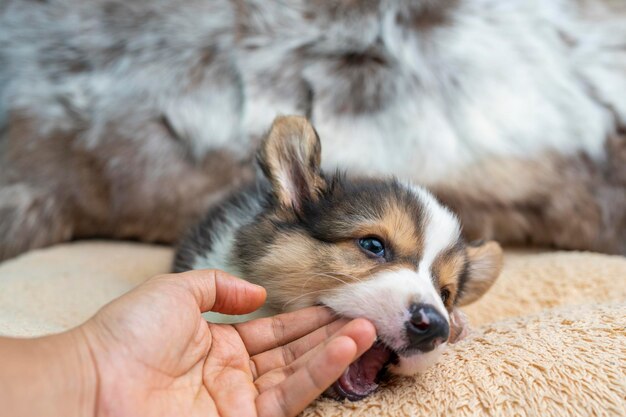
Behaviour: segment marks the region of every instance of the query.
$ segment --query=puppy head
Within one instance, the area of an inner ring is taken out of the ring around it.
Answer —
[[[502,253],[499,244],[492,242],[470,246],[461,239],[459,224],[455,216],[423,188],[393,180],[346,178],[336,174],[329,177],[320,171],[320,141],[315,131],[303,117],[281,117],[276,120],[259,153],[259,162],[271,185],[273,197],[267,204],[267,209],[257,220],[240,231],[237,246],[242,271],[247,278],[261,282],[268,290],[270,306],[280,310],[290,310],[312,305],[325,305],[344,317],[365,317],[375,324],[380,341],[352,365],[334,386],[335,394],[353,399],[361,398],[375,390],[378,377],[383,369],[399,374],[412,374],[425,369],[435,361],[449,340],[451,321],[456,307],[475,301],[487,291],[500,273]]]

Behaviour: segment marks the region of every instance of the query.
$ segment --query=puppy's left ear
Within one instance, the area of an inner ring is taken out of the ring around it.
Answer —
[[[466,280],[462,287],[457,303],[460,306],[469,304],[477,300],[486,293],[496,280],[500,273],[502,268],[503,258],[503,253],[499,244],[494,241],[490,241],[477,245],[468,245],[466,249],[467,253],[468,267]]]
[[[266,176],[270,180],[274,194],[282,207],[299,212],[306,201],[315,201],[321,191],[325,188],[326,184],[320,173],[321,146],[319,137],[313,127],[306,118],[298,116],[281,116],[276,118],[267,136],[262,143],[257,158],[261,168]]]

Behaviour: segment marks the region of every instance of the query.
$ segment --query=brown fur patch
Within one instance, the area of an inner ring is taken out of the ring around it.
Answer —
[[[565,156],[548,153],[534,159],[510,158],[495,158],[467,168],[454,177],[446,178],[446,184],[434,184],[432,189],[442,202],[454,210],[460,217],[465,237],[469,239],[495,239],[505,244],[552,246],[567,249],[590,250],[612,253],[626,253],[626,136],[617,136],[607,141],[606,160],[593,160],[584,155]]]
[[[196,62],[190,66],[189,71],[188,88],[191,92],[194,88],[198,88],[202,84],[208,71],[214,69],[208,65],[212,64],[215,59],[217,54],[216,47],[212,46],[203,47],[201,54],[196,58]]]
[[[409,26],[419,31],[423,34],[427,31],[436,27],[442,26],[450,23],[451,11],[459,2],[459,0],[433,0],[435,1],[426,0],[407,4],[407,6],[396,15],[396,23],[403,26]]]
[[[380,111],[395,94],[395,85],[392,76],[392,68],[386,57],[376,46],[361,53],[352,53],[344,55],[332,63],[331,71],[335,77],[339,77],[344,80],[340,85],[340,91],[329,91],[333,96],[332,102],[335,106],[335,112],[342,114],[367,114]]]
[[[167,130],[159,121],[147,122],[144,127],[149,133],[144,141],[129,140],[121,135],[114,126],[109,127],[108,140],[92,149],[81,137],[81,132],[52,131],[43,136],[33,128],[42,124],[24,113],[12,113],[4,141],[0,174],[0,211],[4,214],[0,220],[0,260],[26,250],[68,240],[72,238],[101,236],[171,243],[229,189],[237,184],[232,178],[249,179],[252,173],[249,164],[221,151],[210,153],[200,163],[190,160],[179,142],[170,137]],[[21,207],[12,211],[14,190],[19,183]]]

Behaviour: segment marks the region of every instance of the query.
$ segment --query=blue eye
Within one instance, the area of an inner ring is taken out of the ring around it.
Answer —
[[[385,249],[383,243],[379,239],[375,238],[362,238],[358,240],[359,246],[366,251],[377,257],[383,257],[385,254]]]

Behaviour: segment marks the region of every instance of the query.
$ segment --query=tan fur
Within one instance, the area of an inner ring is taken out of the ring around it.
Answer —
[[[415,227],[414,223],[410,215],[394,201],[389,201],[383,217],[379,219],[368,219],[364,216],[364,223],[356,228],[355,237],[376,236],[381,237],[384,241],[393,243],[392,249],[397,257],[409,257],[421,252],[423,247],[423,237]]]
[[[395,202],[389,202],[389,205],[381,222],[385,227],[386,231],[385,236],[393,243],[398,256],[411,256],[417,253],[422,253],[424,244],[423,237],[419,230],[416,230],[415,225],[410,215]]]
[[[433,276],[437,278],[440,290],[445,290],[449,292],[448,298],[444,303],[447,309],[451,312],[455,300],[457,296],[459,278],[465,266],[467,256],[465,250],[461,250],[457,248],[437,257],[432,267]]]
[[[380,264],[374,260],[367,258],[352,241],[329,244],[318,242],[303,233],[286,233],[280,235],[275,243],[264,257],[255,264],[255,281],[260,282],[267,288],[269,296],[268,301],[272,308],[280,310],[292,310],[314,304],[314,300],[323,292],[351,282],[357,282],[372,274]]]

